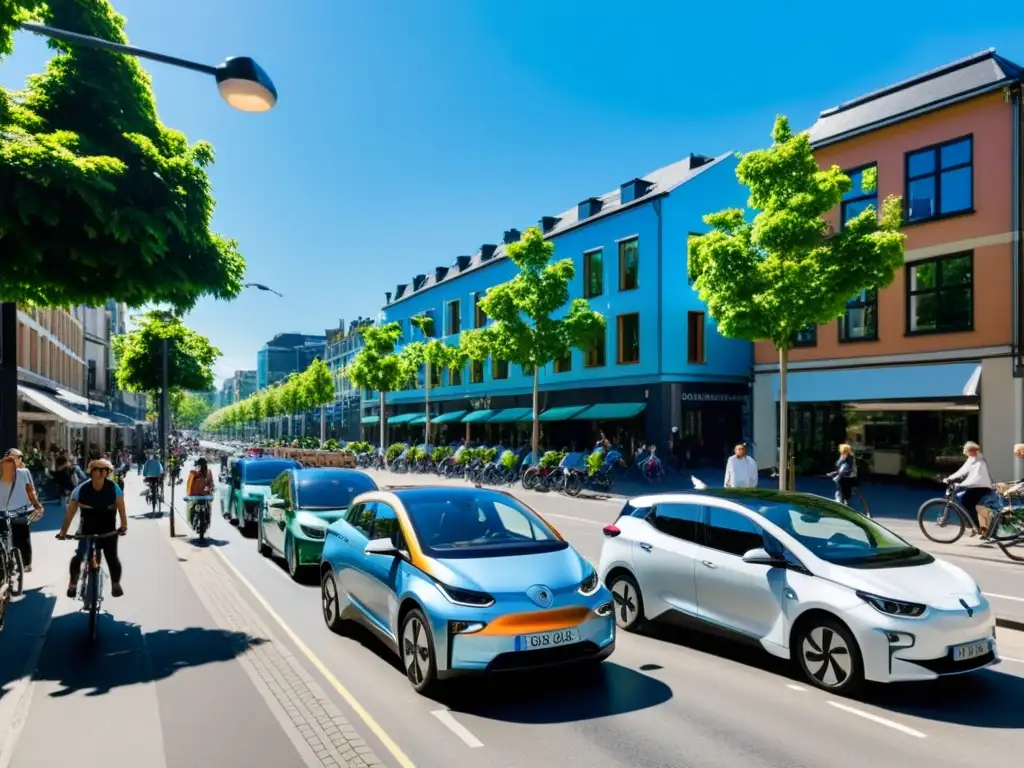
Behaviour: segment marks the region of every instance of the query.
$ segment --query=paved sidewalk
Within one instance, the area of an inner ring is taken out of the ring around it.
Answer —
[[[141,513],[141,479],[128,479],[129,533],[120,543],[125,596],[120,599],[105,598],[96,645],[87,641],[87,618],[64,593],[73,543],[54,540],[62,515],[53,507],[34,529],[35,569],[26,577],[26,594],[10,605],[8,624],[0,639],[0,768],[65,765],[117,767],[273,766],[368,766],[382,763],[336,703],[323,691],[265,619],[218,556],[213,545],[199,548],[179,517],[177,539],[170,539],[167,518],[154,519]]]

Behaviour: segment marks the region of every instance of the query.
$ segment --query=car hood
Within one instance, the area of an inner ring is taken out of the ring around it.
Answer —
[[[241,493],[245,499],[255,501],[260,500],[270,495],[270,489],[269,485],[265,485],[243,484],[241,488]]]
[[[492,594],[509,593],[523,594],[532,585],[543,585],[553,590],[572,588],[579,584],[593,567],[570,546],[558,551],[524,555],[469,558],[434,559],[430,573],[440,581],[451,586],[482,591]]]
[[[325,525],[330,525],[343,517],[347,512],[347,508],[339,508],[341,509],[321,510],[316,510],[300,509],[296,511],[296,519],[301,523],[303,518],[314,519]]]
[[[827,577],[848,587],[880,596],[927,604],[937,608],[960,608],[960,598],[976,598],[978,586],[974,579],[959,567],[939,559],[927,564],[901,567],[862,569],[831,565]]]

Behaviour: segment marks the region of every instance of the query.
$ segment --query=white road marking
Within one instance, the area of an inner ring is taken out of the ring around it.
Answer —
[[[827,703],[832,706],[843,711],[884,726],[916,738],[922,739],[927,738],[926,734],[899,723],[847,705],[834,701],[829,700]]]
[[[1000,655],[1000,659],[1003,661],[1007,661],[1015,663],[1024,664],[1024,659],[1020,659],[1012,657],[1004,656]]]
[[[271,606],[258,590],[240,571],[219,548],[215,547],[211,549],[233,573],[248,589],[270,617],[275,621],[298,649],[309,661],[363,721],[395,759],[400,768],[416,768],[414,764],[369,712],[337,678],[326,665],[303,641],[298,635]]]
[[[541,513],[543,517],[547,517],[570,520],[585,523],[591,525],[600,525],[599,521],[572,516],[552,513]]]
[[[478,739],[463,725],[457,721],[449,710],[443,709],[430,712],[435,717],[446,727],[463,741],[469,748],[479,748],[485,745]]]
[[[793,684],[786,684],[786,687],[792,690],[800,692],[804,692],[809,689],[801,685]]]
[[[987,597],[1013,601],[1018,602],[1024,602],[1024,597],[1002,595],[988,592],[983,592]]]

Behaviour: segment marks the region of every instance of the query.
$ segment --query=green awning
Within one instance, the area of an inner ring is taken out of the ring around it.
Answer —
[[[362,417],[360,423],[364,425],[375,424],[379,424],[380,419],[379,415],[370,415]]]
[[[492,418],[488,419],[488,423],[511,423],[521,421],[526,417],[532,418],[532,408],[528,407],[516,407],[497,411]]]
[[[471,412],[462,419],[463,423],[479,423],[487,421],[497,413],[497,410],[488,409],[486,410],[479,410]]]
[[[407,424],[421,414],[413,413],[405,413],[389,417],[387,421],[388,425],[394,425]]]
[[[612,420],[633,418],[641,413],[646,408],[646,403],[605,403],[592,405],[574,416],[572,420]]]
[[[465,410],[458,410],[441,414],[431,420],[433,424],[442,424],[456,422],[460,420],[466,412]]]
[[[539,421],[544,422],[552,422],[569,420],[578,413],[584,410],[587,406],[566,406],[550,408],[544,411],[539,416]],[[532,413],[528,413],[521,421],[532,421]]]
[[[407,423],[410,425],[416,425],[425,424],[425,414],[419,414],[412,419]],[[434,419],[431,419],[432,423],[434,423]]]

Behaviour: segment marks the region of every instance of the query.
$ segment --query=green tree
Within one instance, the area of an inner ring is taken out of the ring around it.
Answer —
[[[168,346],[168,374],[169,400],[173,403],[183,390],[206,391],[212,387],[214,380],[213,365],[222,354],[207,338],[187,327],[179,317],[162,311],[151,311],[141,317],[136,328],[128,333],[112,337],[112,346],[116,361],[115,376],[119,387],[125,391],[149,393],[154,403],[163,383],[162,351],[164,339]]]
[[[402,359],[400,355],[395,353],[395,347],[402,335],[401,326],[397,323],[393,322],[377,326],[366,326],[357,330],[363,336],[364,344],[347,368],[345,374],[355,386],[365,390],[375,390],[379,393],[380,413],[380,446],[386,448],[387,438],[386,394],[401,389],[408,376],[409,371],[407,361]]]
[[[303,387],[307,393],[308,401],[313,408],[320,407],[320,446],[323,447],[326,441],[326,417],[325,406],[335,401],[335,386],[334,379],[329,368],[325,362],[318,358],[313,361],[302,374],[301,378]]]
[[[824,217],[838,206],[853,183],[837,166],[820,170],[806,133],[792,134],[787,118],[779,116],[774,124],[771,148],[747,153],[737,167],[737,177],[750,191],[748,206],[757,212],[750,223],[742,209],[727,209],[703,217],[711,232],[691,237],[688,249],[690,278],[723,336],[751,341],[770,340],[779,354],[780,403],[779,488],[788,488],[788,408],[786,382],[788,354],[797,333],[810,326],[828,323],[845,313],[847,302],[865,290],[876,290],[889,285],[904,262],[900,198],[891,196],[883,202],[880,215],[870,207],[835,232]]]
[[[171,419],[179,428],[190,429],[198,429],[203,422],[211,413],[211,408],[207,400],[193,393],[180,393],[180,397],[176,403],[172,400]]]
[[[527,230],[518,242],[507,246],[507,254],[520,271],[512,280],[489,289],[480,302],[481,308],[493,322],[485,328],[465,331],[461,335],[461,344],[471,358],[485,350],[494,358],[520,365],[533,372],[533,415],[532,448],[534,462],[539,451],[539,372],[541,368],[569,354],[573,348],[588,351],[604,336],[605,318],[592,309],[585,298],[569,300],[569,284],[576,274],[572,258],[553,262],[554,243],[545,239],[540,230],[534,227]]]
[[[441,339],[432,338],[434,323],[430,315],[422,314],[410,318],[410,323],[421,330],[427,340],[410,342],[403,347],[400,353],[407,367],[407,375],[413,382],[414,386],[418,386],[419,372],[422,366],[424,370],[425,424],[425,443],[431,444],[430,394],[435,374],[440,376],[443,371],[463,364],[465,356],[459,346],[447,344]]]
[[[282,414],[289,416],[287,434],[291,435],[294,431],[294,415],[299,412],[301,394],[297,383],[293,378],[289,378],[279,384],[280,389],[279,400],[281,407]]]

